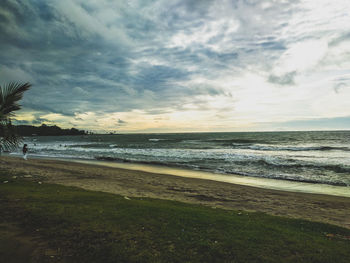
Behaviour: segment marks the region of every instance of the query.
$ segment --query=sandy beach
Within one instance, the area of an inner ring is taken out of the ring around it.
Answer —
[[[85,164],[66,161],[39,159],[32,159],[25,161],[20,158],[1,156],[0,161],[0,168],[9,171],[22,174],[26,180],[40,181],[44,183],[52,183],[78,187],[90,190],[107,192],[129,197],[146,197],[173,200],[189,203],[206,205],[215,208],[231,209],[262,212],[274,215],[311,220],[350,228],[350,198],[346,197],[275,190],[215,181],[182,177],[166,174],[160,174],[141,171],[107,167],[91,164]]]

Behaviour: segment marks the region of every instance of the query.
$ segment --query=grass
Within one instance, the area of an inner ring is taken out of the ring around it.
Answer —
[[[171,201],[143,198],[133,198],[129,200],[121,196],[44,183],[39,184],[37,179],[28,180],[19,175],[16,179],[12,178],[13,174],[7,171],[0,172],[0,258],[7,258],[6,262],[13,262],[17,259],[28,257],[36,258],[37,262],[294,262],[349,262],[350,254],[350,230],[330,225],[267,215],[260,213],[249,213],[241,211],[229,211]],[[48,251],[55,251],[45,255],[34,253],[33,242],[39,243]],[[23,237],[18,244],[18,235]],[[23,251],[18,253],[20,244]]]

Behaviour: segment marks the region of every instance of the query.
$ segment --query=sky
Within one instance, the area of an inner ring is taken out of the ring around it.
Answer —
[[[0,0],[0,86],[12,81],[29,82],[34,86],[23,96],[22,108],[15,117],[17,124],[56,125],[66,128],[72,127],[99,132],[193,132],[317,130],[350,129],[350,6],[348,0],[233,0],[229,1],[189,0],[124,0]]]

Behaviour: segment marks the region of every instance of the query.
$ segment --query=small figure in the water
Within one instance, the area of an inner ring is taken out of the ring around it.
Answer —
[[[23,153],[23,159],[26,160],[27,160],[27,155],[28,151],[27,144],[24,144],[22,151]]]

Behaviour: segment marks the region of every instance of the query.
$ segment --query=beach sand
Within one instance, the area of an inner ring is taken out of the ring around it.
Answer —
[[[0,161],[0,169],[11,171],[23,174],[26,180],[40,181],[44,183],[52,183],[78,187],[90,190],[107,192],[129,197],[146,197],[173,200],[189,203],[206,205],[215,208],[219,208],[263,212],[269,214],[333,224],[350,229],[350,198],[346,197],[275,190],[208,180],[182,177],[165,174],[159,174],[141,171],[109,167],[65,161],[41,159],[31,159],[27,161],[20,158],[1,156]]]

